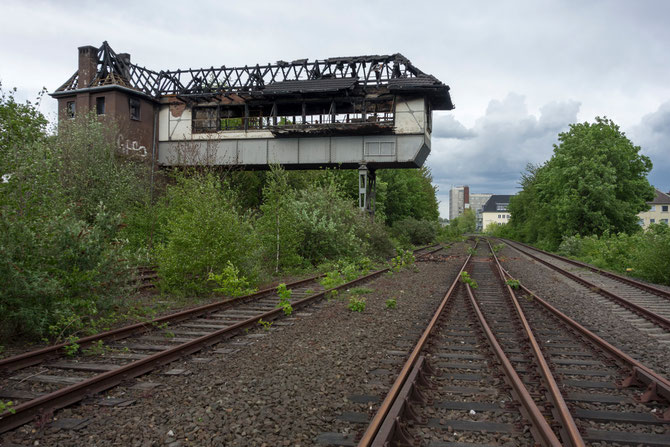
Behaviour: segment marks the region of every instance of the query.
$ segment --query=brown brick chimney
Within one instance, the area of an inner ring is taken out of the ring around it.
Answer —
[[[464,205],[469,205],[469,186],[464,186]],[[469,206],[465,206],[465,208],[469,208]]]
[[[91,46],[83,46],[78,48],[79,59],[78,62],[78,79],[77,88],[87,88],[97,73],[97,56],[98,48]]]

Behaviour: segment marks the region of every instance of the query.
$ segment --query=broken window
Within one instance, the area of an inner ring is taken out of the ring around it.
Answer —
[[[193,133],[214,132],[219,131],[219,127],[217,113],[217,109],[213,107],[193,107]]]
[[[67,117],[71,119],[75,117],[76,109],[75,102],[73,101],[68,101],[66,104],[66,113]]]
[[[238,105],[219,109],[220,128],[216,130],[242,130],[246,127],[244,125],[245,109],[243,105]]]
[[[391,127],[394,123],[394,100],[386,98],[382,100],[348,100],[336,102],[329,100],[306,101],[254,102],[219,105],[218,107],[208,106],[192,107],[193,133],[225,131],[275,129],[281,127],[297,129],[306,129],[333,124],[352,126],[361,126],[373,123],[380,126]],[[396,152],[393,146],[383,145],[373,149],[378,155],[392,155]]]
[[[104,115],[105,113],[105,98],[104,96],[102,97],[97,97],[96,100],[96,111],[97,115]]]
[[[139,121],[140,119],[140,101],[136,98],[129,98],[129,102],[130,116],[131,120],[135,120]]]

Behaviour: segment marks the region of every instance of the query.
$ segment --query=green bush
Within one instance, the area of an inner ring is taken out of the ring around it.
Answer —
[[[121,258],[122,243],[115,238],[121,216],[109,214],[101,205],[93,223],[89,224],[76,218],[71,210],[66,210],[58,216],[28,221],[4,210],[0,215],[0,275],[3,279],[3,285],[0,289],[0,338],[22,335],[31,338],[51,337],[55,338],[84,329],[96,314],[114,304],[114,300],[125,291],[125,275],[129,267]]]
[[[162,290],[180,293],[197,293],[210,292],[212,287],[207,281],[210,273],[221,271],[231,262],[242,274],[253,281],[257,273],[254,264],[256,237],[249,217],[235,208],[235,199],[229,189],[212,173],[177,176],[175,185],[170,186],[156,209],[159,221],[159,230],[161,241],[156,244],[155,254],[160,280],[159,284]]]
[[[366,301],[364,298],[360,298],[350,297],[349,300],[347,307],[350,311],[355,312],[359,312],[359,313],[364,311],[366,307]]]
[[[120,192],[137,186],[135,171],[115,157],[115,146],[107,140],[92,141],[101,135],[101,126],[85,119],[61,127],[58,137],[50,137],[45,132],[46,121],[32,103],[16,104],[12,94],[0,94],[0,159],[3,173],[11,175],[0,183],[0,297],[0,338],[17,337],[36,339],[43,337],[62,338],[90,328],[92,320],[119,300],[126,291],[125,279],[129,266],[122,253],[125,242],[118,237],[122,223],[118,205],[131,199]],[[121,185],[126,180],[132,185]]]
[[[250,287],[249,282],[246,277],[239,275],[239,271],[229,260],[226,266],[220,274],[209,273],[208,280],[210,281],[214,281],[219,287],[212,289],[216,292],[219,292],[231,297],[237,297],[251,294],[255,292],[255,288]]]
[[[401,241],[406,241],[413,245],[425,245],[434,241],[437,236],[438,225],[436,222],[424,220],[419,220],[409,217],[395,222],[392,227],[393,235]]]
[[[601,236],[577,236],[565,237],[559,247],[559,253],[575,258],[602,268],[626,274],[657,283],[670,285],[670,227],[663,224],[656,224],[651,226],[645,231],[641,231],[630,235],[623,233],[612,235],[606,233]]]

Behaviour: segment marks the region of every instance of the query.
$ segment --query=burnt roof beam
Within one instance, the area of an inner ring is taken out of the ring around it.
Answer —
[[[178,70],[156,72],[131,63],[114,52],[106,41],[98,50],[98,70],[90,86],[115,83],[132,88],[156,98],[165,95],[216,95],[246,92],[254,93],[263,91],[269,86],[284,82],[314,82],[319,80],[340,79],[356,79],[358,85],[365,92],[366,87],[391,87],[397,91],[441,91],[446,100],[448,96],[448,87],[432,76],[424,73],[412,65],[410,61],[401,54],[329,58],[324,60],[309,61],[305,59],[296,60],[290,63],[281,61],[272,64],[227,68],[223,66],[219,68]],[[75,74],[55,92],[63,92],[77,89]],[[394,82],[403,79],[421,81],[417,83],[409,82],[404,85]]]

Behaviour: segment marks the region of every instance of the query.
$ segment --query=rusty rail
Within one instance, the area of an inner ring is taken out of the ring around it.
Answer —
[[[151,331],[157,326],[164,323],[175,323],[198,317],[205,314],[226,309],[261,297],[275,292],[277,287],[270,287],[248,295],[212,303],[142,322],[81,338],[77,340],[77,344],[84,349],[101,340],[108,341],[116,341],[139,333]],[[12,371],[37,364],[60,355],[63,348],[67,347],[71,343],[67,342],[48,346],[44,348],[17,355],[0,360],[0,370]],[[285,285],[290,288],[319,279],[325,274],[319,274],[300,280]],[[428,255],[442,248],[431,250],[436,244],[417,248],[414,253],[429,249]]]
[[[372,445],[378,445],[375,441],[376,436],[390,411],[420,356],[420,353],[424,347],[430,334],[435,326],[450,297],[458,284],[459,278],[461,273],[465,268],[472,255],[469,255],[444,297],[427,327],[423,333],[395,381],[386,397],[380,406],[362,437],[357,447],[368,447]]]
[[[543,446],[552,446],[559,447],[562,445],[533,400],[530,394],[494,335],[477,303],[471,288],[469,284],[465,284],[470,301],[488,340],[505,373],[509,383],[523,406],[526,416],[532,423],[532,431],[537,439],[541,441]]]
[[[556,416],[562,425],[564,437],[565,444],[572,447],[581,447],[586,445],[570,412],[540,347],[514,292],[509,284],[505,283],[505,275],[497,257],[491,246],[489,241],[486,240],[496,265],[496,272],[499,279],[504,285],[511,300],[520,321],[524,329],[525,335],[529,341],[541,375],[549,392],[550,400],[556,411]]]
[[[208,304],[161,317],[108,331],[82,338],[76,341],[82,349],[87,347],[100,340],[109,341],[114,341],[147,331],[153,330],[155,326],[164,323],[174,323],[194,318],[211,312],[225,309],[250,300],[256,299],[276,291],[276,287],[264,289],[249,295]],[[61,354],[61,350],[71,343],[61,343],[0,360],[0,370],[12,371],[37,364]],[[287,287],[292,287],[318,279],[324,275],[317,275],[288,284]]]
[[[500,239],[504,241],[510,242],[535,250],[552,257],[579,267],[585,268],[602,275],[622,282],[632,286],[637,287],[666,299],[670,300],[670,292],[646,283],[612,272],[590,265],[586,263],[565,257],[557,254],[544,251],[518,241],[508,241],[504,239]]]
[[[631,377],[648,386],[648,392],[652,392],[670,402],[670,380],[662,376],[633,358],[594,333],[550,304],[524,285],[520,283],[520,286],[529,296],[533,297],[533,301],[538,303],[565,323],[616,359],[631,369]],[[501,270],[506,278],[514,279],[512,275],[501,266]],[[670,419],[670,415],[665,416]]]
[[[81,400],[90,395],[104,391],[125,381],[149,372],[154,369],[184,356],[198,351],[203,348],[235,335],[246,328],[255,327],[260,319],[269,320],[277,318],[283,313],[283,309],[277,308],[198,338],[170,349],[149,356],[120,367],[115,370],[103,373],[75,384],[26,402],[0,414],[0,434],[29,422],[40,415],[72,404]],[[386,267],[336,287],[319,292],[292,303],[294,310],[303,307],[324,296],[331,291],[344,289],[373,278],[390,270]],[[442,250],[442,245],[421,255],[427,255]],[[56,351],[63,346],[52,347]],[[414,251],[427,249],[423,247]]]
[[[507,244],[511,247],[535,260],[581,284],[593,291],[598,293],[614,301],[663,328],[670,331],[670,320],[659,315],[616,294],[602,288],[574,274],[538,257],[531,253],[520,249],[511,244]],[[541,251],[540,252],[551,255]]]
[[[399,419],[415,386],[415,381],[421,377],[421,372],[425,365],[424,358],[421,353],[454,291],[458,285],[461,274],[465,269],[473,255],[469,255],[460,270],[437,309],[433,317],[414,348],[383,402],[359,442],[358,447],[382,447],[390,445],[391,438],[395,435],[399,427]],[[470,286],[466,285],[474,309],[490,343],[505,371],[511,384],[526,410],[526,417],[532,421],[535,437],[542,440],[544,446],[561,446],[560,442],[544,418],[499,345],[475,301]]]

